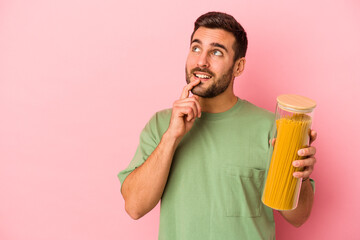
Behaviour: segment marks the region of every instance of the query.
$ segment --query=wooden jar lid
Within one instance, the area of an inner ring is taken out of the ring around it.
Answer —
[[[297,112],[308,113],[313,111],[313,110],[316,106],[316,102],[313,100],[304,96],[289,94],[286,95],[281,95],[277,97],[277,101],[279,105],[279,107],[286,111]]]

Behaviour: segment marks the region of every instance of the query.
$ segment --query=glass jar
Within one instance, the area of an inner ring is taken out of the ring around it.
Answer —
[[[302,159],[305,157],[300,157],[297,153],[299,149],[305,148],[309,146],[310,134],[313,115],[313,111],[316,106],[316,102],[308,98],[297,95],[282,95],[277,97],[277,103],[275,119],[276,130],[272,139],[274,146],[269,168],[268,168],[266,181],[262,196],[262,202],[268,207],[279,210],[291,210],[297,207],[298,200],[301,187],[302,179],[293,177],[293,173],[304,169],[292,165],[294,160]]]

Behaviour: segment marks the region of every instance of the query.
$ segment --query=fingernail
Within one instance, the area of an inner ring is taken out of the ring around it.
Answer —
[[[300,165],[298,161],[294,161],[293,164],[294,167],[299,167],[299,165]]]
[[[300,176],[300,174],[295,172],[294,174],[293,172],[293,176],[297,178],[301,177]]]
[[[304,154],[304,150],[299,150],[298,153],[298,155],[303,155]]]

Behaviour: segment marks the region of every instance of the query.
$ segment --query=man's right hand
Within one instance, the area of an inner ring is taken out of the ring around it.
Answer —
[[[180,99],[174,102],[172,110],[172,113],[169,127],[167,131],[170,136],[175,138],[178,141],[191,129],[194,123],[196,118],[201,116],[201,109],[200,104],[198,100],[198,96],[189,97],[189,94],[193,87],[199,84],[200,80],[198,79],[186,85],[183,90]]]

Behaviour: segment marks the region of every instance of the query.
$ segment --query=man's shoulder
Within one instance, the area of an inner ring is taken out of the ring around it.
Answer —
[[[150,121],[156,121],[160,123],[165,122],[169,122],[169,121],[171,117],[172,109],[170,108],[166,109],[164,109],[156,112],[152,117]]]
[[[173,109],[164,109],[159,111],[158,111],[154,114],[152,116],[148,122],[146,127],[144,128],[148,128],[147,127],[152,129],[156,128],[159,129],[167,128],[169,124],[171,116],[172,110]]]
[[[156,112],[155,115],[161,118],[169,118],[171,117],[172,109],[173,108],[166,108],[168,109],[164,109]]]
[[[248,128],[257,129],[256,131],[265,131],[267,132],[272,130],[275,119],[275,114],[268,110],[267,110],[245,100],[243,100],[243,111],[238,114],[243,116],[242,118]]]
[[[274,121],[275,115],[274,113],[268,110],[258,106],[246,100],[242,100],[245,109],[251,116],[253,118],[265,119],[269,121]]]

